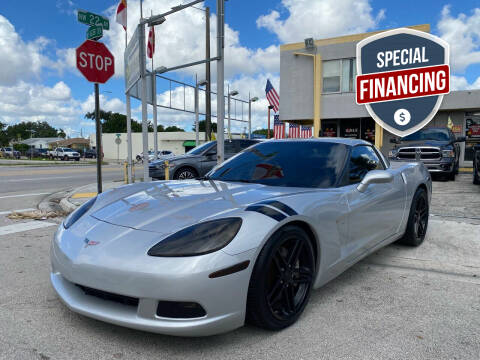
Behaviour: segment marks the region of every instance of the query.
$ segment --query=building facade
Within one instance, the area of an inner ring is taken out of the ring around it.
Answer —
[[[315,40],[313,44],[306,42],[281,45],[280,50],[280,91],[281,95],[280,110],[280,120],[314,126],[315,136],[332,136],[361,138],[377,144],[385,155],[393,146],[389,140],[393,135],[379,127],[369,115],[364,105],[357,105],[355,99],[356,53],[356,46],[359,41],[380,31],[368,33],[351,35],[334,38]],[[426,127],[440,127],[449,126],[457,136],[466,136],[466,142],[461,144],[462,152],[460,166],[472,166],[472,146],[480,141],[480,90],[454,91],[444,97],[439,111]],[[417,30],[429,32],[431,27],[427,24],[410,27]]]

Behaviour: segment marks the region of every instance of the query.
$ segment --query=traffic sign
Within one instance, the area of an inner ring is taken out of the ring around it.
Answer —
[[[114,57],[104,44],[102,43],[90,40],[86,40],[83,44],[76,49],[76,63],[79,70],[85,77],[88,81],[96,83],[105,83],[110,77],[114,75]]]
[[[109,30],[109,20],[106,18],[100,15],[95,14],[87,11],[82,10],[78,10],[77,15],[77,20],[82,23],[89,25],[97,25],[101,26],[105,30]]]
[[[87,31],[87,39],[96,41],[100,39],[103,35],[103,27],[98,25],[93,25],[89,27]]]

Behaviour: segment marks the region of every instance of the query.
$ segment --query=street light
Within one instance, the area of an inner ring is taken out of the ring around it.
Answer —
[[[154,19],[156,20],[150,22],[149,25],[150,27],[153,26],[159,25],[164,23],[166,20],[166,18],[165,17],[161,17],[157,19]]]
[[[250,98],[250,93],[249,96],[249,100],[248,117],[248,138],[251,139],[251,103],[259,100],[259,98],[257,97]]]
[[[239,92],[235,90],[230,91],[229,88],[229,84],[227,89],[228,93],[228,132],[228,136],[231,141],[231,113],[230,115],[231,109],[231,97],[239,94]]]
[[[196,133],[195,138],[196,146],[200,145],[199,144],[199,86],[204,86],[208,84],[208,80],[202,80],[199,82],[196,76],[195,96],[194,94],[195,100],[195,131]]]

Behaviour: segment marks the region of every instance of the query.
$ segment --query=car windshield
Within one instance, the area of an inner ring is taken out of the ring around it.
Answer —
[[[329,188],[335,186],[341,176],[347,152],[346,146],[342,144],[314,141],[289,141],[273,142],[269,141],[258,144],[243,151],[209,173],[206,178],[225,181],[256,183],[274,186],[321,188]]]
[[[447,130],[441,129],[423,129],[418,131],[403,138],[402,137],[402,141],[419,141],[423,140],[444,141],[448,141],[449,139],[449,135]]]
[[[212,144],[216,144],[216,141],[212,141],[205,143],[194,148],[187,152],[186,154],[193,155],[198,155],[202,153],[212,145]]]
[[[75,151],[70,148],[63,148],[63,151],[66,152],[73,152]]]

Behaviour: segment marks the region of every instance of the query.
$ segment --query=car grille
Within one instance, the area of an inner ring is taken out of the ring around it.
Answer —
[[[400,148],[397,155],[398,158],[406,160],[410,159],[412,160],[416,160],[416,152],[419,151],[419,160],[439,160],[441,157],[440,149],[433,147],[419,147],[415,148],[411,147],[412,148]]]
[[[132,297],[111,293],[96,289],[91,288],[76,284],[80,288],[81,288],[86,295],[93,296],[104,300],[111,301],[125,305],[132,306],[138,306],[139,300],[140,299]]]

